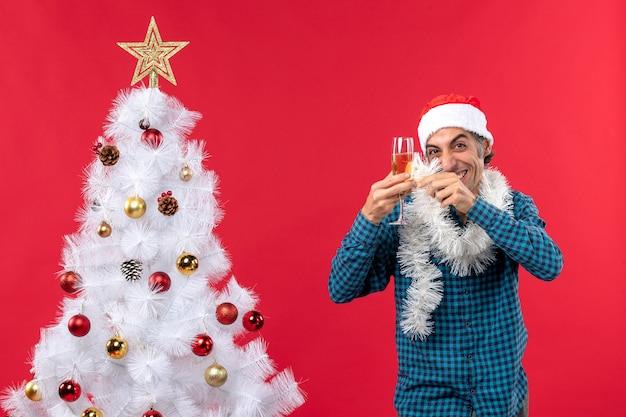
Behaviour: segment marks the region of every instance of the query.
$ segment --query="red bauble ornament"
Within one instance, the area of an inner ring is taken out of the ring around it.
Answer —
[[[264,319],[260,312],[254,311],[249,311],[244,315],[243,320],[243,326],[246,330],[253,331],[257,331],[261,329],[263,325]]]
[[[81,314],[78,314],[71,317],[68,322],[68,328],[71,334],[75,336],[80,337],[85,336],[90,330],[90,320],[86,316]]]
[[[158,129],[150,128],[145,130],[142,134],[141,139],[142,141],[147,143],[154,148],[158,147],[161,143],[163,138],[161,133]]]
[[[60,276],[60,285],[62,289],[66,292],[71,294],[77,292],[77,285],[80,281],[80,275],[79,275],[72,271],[67,271]]]
[[[229,325],[233,323],[237,320],[238,315],[238,311],[237,307],[233,304],[229,302],[224,302],[217,306],[216,311],[216,317],[218,322],[222,324]]]
[[[213,346],[213,342],[210,336],[206,334],[198,334],[192,342],[191,346],[193,353],[199,356],[207,356],[211,351]]]
[[[171,285],[171,280],[168,274],[164,272],[158,271],[160,272],[155,272],[151,274],[149,278],[148,283],[151,289],[155,290],[160,293],[168,291]]]
[[[59,395],[64,401],[69,402],[74,402],[80,397],[81,393],[81,386],[73,380],[69,379],[62,382],[59,387]]]
[[[142,417],[162,417],[162,414],[159,412],[153,409],[150,409],[150,410],[145,413],[144,413]]]

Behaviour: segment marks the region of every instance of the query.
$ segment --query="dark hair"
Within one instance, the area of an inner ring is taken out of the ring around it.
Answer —
[[[477,134],[473,132],[471,132],[472,134],[476,139],[479,143],[481,145],[480,150],[482,152],[484,142],[489,140],[487,138]],[[487,165],[491,162],[495,153],[492,148],[490,153],[484,156],[484,164]]]

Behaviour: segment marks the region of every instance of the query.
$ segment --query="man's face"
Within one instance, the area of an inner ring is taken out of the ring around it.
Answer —
[[[470,191],[477,195],[484,168],[484,155],[491,151],[491,147],[487,140],[481,144],[471,133],[459,128],[443,128],[432,135],[428,140],[426,146],[426,154],[428,161],[438,158],[444,171],[456,173],[459,178]]]

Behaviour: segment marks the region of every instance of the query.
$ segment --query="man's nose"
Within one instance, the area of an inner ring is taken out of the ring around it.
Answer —
[[[441,165],[443,171],[454,171],[454,166],[455,168],[456,161],[453,155],[449,153],[445,152],[439,157]]]

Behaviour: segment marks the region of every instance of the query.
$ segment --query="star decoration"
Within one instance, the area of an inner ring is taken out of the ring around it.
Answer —
[[[143,42],[118,42],[119,46],[138,59],[131,83],[133,85],[150,74],[150,87],[156,88],[158,84],[158,74],[176,86],[176,81],[169,62],[169,59],[183,48],[190,43],[186,41],[176,42],[163,42],[154,17],[151,17],[146,36]]]

